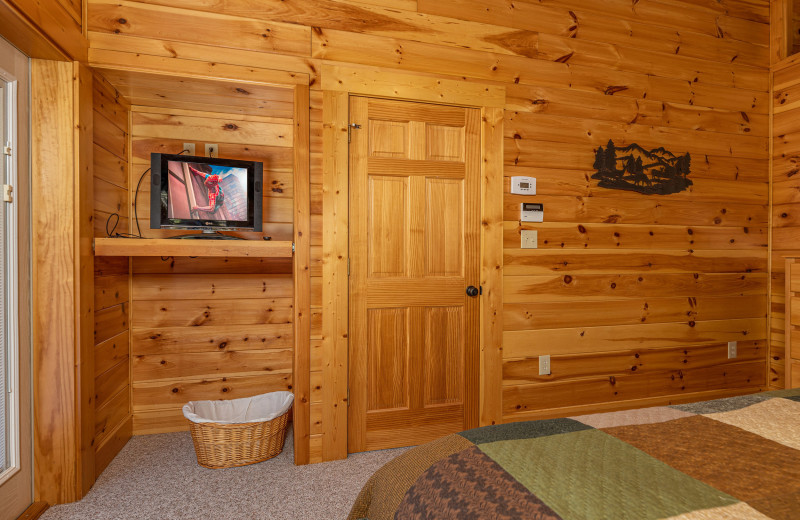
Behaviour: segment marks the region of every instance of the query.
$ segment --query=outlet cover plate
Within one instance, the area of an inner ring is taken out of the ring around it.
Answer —
[[[738,342],[736,341],[729,341],[728,344],[728,359],[733,359],[737,357],[737,350]]]
[[[551,371],[550,362],[550,355],[543,355],[539,357],[539,375],[550,375]]]
[[[520,230],[521,240],[521,249],[538,249],[538,234],[537,230]]]
[[[214,158],[219,157],[218,144],[212,143],[205,143],[205,156],[209,158]]]
[[[189,143],[185,142],[184,144],[183,142],[183,150],[185,150],[187,155],[194,156],[196,155],[196,152],[195,143]]]

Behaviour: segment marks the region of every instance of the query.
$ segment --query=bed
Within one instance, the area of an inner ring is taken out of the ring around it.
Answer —
[[[378,470],[363,487],[350,513],[348,520],[421,519],[665,519],[800,519],[800,389],[769,392],[695,403],[481,427],[451,435],[407,451]]]

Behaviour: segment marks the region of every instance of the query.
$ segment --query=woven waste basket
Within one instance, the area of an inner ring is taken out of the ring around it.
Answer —
[[[293,393],[284,391],[269,393],[241,399],[208,401],[191,401],[183,407],[183,414],[190,422],[190,429],[198,462],[201,466],[212,469],[236,467],[257,463],[275,457],[282,451],[286,434],[289,410],[293,402]]]

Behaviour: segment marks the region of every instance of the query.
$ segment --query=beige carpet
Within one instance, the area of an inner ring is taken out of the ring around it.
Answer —
[[[101,475],[89,493],[80,502],[52,507],[41,517],[45,520],[88,519],[252,519],[321,520],[345,518],[357,494],[370,475],[385,463],[404,451],[404,449],[378,451],[351,455],[345,460],[297,467],[293,463],[291,432],[287,437],[284,452],[277,457],[259,464],[239,468],[211,470],[200,467],[196,461],[190,436],[187,432],[134,437]]]

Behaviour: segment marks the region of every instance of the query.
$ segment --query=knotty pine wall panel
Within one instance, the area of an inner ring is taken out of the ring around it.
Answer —
[[[311,288],[310,302],[312,314],[310,356],[311,405],[310,410],[310,424],[311,462],[319,462],[323,461],[321,448],[324,431],[323,418],[323,407],[326,399],[322,387],[323,376],[322,371],[327,357],[323,349],[321,316],[323,311],[321,253],[323,231],[322,212],[322,205],[318,204],[311,208]],[[310,143],[310,185],[312,201],[321,199],[323,191],[322,176],[322,142],[320,137],[322,128],[322,91],[312,91],[310,95],[310,122],[312,137]]]
[[[128,313],[130,306],[129,257],[96,257],[94,262],[95,274],[95,334],[94,362],[95,378],[95,422],[96,476],[100,473],[131,436],[130,340]],[[94,180],[94,237],[105,237],[107,232],[124,233],[129,232],[128,197],[128,151],[130,106],[114,87],[99,75],[95,75],[93,86],[94,126],[93,168]]]
[[[185,430],[189,427],[180,410],[190,400],[238,398],[292,388],[293,330],[293,289],[291,261],[286,259],[138,257],[132,260],[131,315],[133,433],[138,434]],[[219,157],[261,161],[264,165],[263,233],[231,233],[254,240],[269,235],[275,240],[292,240],[293,161],[292,120],[287,114],[286,100],[292,101],[279,88],[262,94],[257,111],[211,112],[212,104],[198,104],[203,110],[192,110],[185,102],[175,107],[133,105],[131,120],[131,204],[140,175],[150,166],[150,153],[180,153],[184,142],[193,142],[200,155],[207,142],[218,144]],[[188,233],[184,231],[150,230],[150,174],[145,174],[139,190],[137,209],[140,227],[145,237],[158,238]],[[200,82],[198,91],[224,96],[223,85]]]
[[[800,215],[797,208],[800,180],[796,177],[800,155],[800,125],[796,122],[800,114],[800,65],[795,64],[774,72],[774,89],[772,197],[772,261],[770,305],[771,314],[770,327],[771,344],[770,349],[769,383],[771,388],[779,389],[785,387],[785,261],[784,254],[795,256],[800,249]]]
[[[310,150],[312,203],[311,459],[322,460],[323,410],[331,405],[319,377],[329,355],[322,347],[321,252],[322,241],[321,66],[326,63],[371,66],[434,77],[502,85],[506,90],[504,148],[505,176],[528,175],[538,178],[538,196],[526,198],[506,193],[504,200],[505,348],[503,417],[505,421],[738,394],[766,387],[768,287],[769,181],[768,151],[770,98],[768,69],[768,1],[732,0],[724,3],[675,0],[549,0],[537,1],[335,0],[263,1],[255,11],[247,0],[198,3],[192,0],[124,2],[90,0],[88,28],[95,49],[243,65],[269,63],[271,68],[308,74],[312,85]],[[633,143],[692,155],[691,189],[664,197],[603,189],[591,178],[594,152],[611,138],[618,147]],[[308,29],[309,45],[301,49],[289,31],[276,31],[272,41],[261,41],[246,30],[234,35],[221,29],[170,35],[144,22],[166,12],[200,19],[217,18],[221,28],[241,19],[241,26]],[[524,199],[545,204],[545,223],[519,223],[518,206]],[[522,228],[539,231],[539,250],[523,250],[518,247]],[[540,378],[536,367],[538,354],[552,355],[553,375]],[[740,357],[728,360],[726,341],[740,340]],[[135,134],[132,152],[141,159],[149,150]],[[163,272],[189,272],[191,265],[185,258]],[[230,107],[242,115],[247,103],[238,100]],[[146,269],[155,273],[156,259]]]

